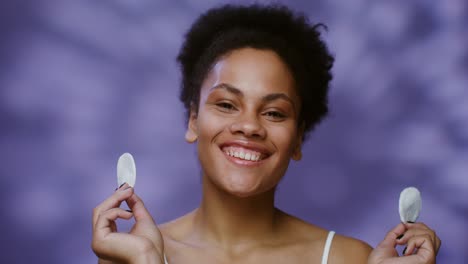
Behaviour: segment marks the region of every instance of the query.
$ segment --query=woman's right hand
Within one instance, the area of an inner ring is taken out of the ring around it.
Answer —
[[[368,264],[411,264],[415,263],[420,264],[436,264],[436,256],[441,245],[441,241],[440,239],[433,230],[423,223],[419,222],[420,223],[400,223],[395,228],[388,232],[383,241],[379,243],[369,256],[368,260]],[[395,248],[398,245],[407,245],[402,256],[399,256]]]
[[[127,184],[124,184],[108,198],[93,210],[93,229],[92,248],[94,252],[100,259],[120,263],[164,263],[164,252],[162,236],[153,219],[144,205],[141,199],[134,193],[134,189]],[[117,232],[116,220],[119,218],[128,219],[135,217],[135,223],[129,233],[121,233]],[[120,204],[125,200],[132,212],[119,208]]]

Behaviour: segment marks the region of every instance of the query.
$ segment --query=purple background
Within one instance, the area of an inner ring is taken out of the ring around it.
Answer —
[[[92,208],[112,193],[116,183],[116,161],[122,152],[131,152],[136,159],[138,176],[136,188],[157,221],[161,223],[179,216],[197,206],[200,196],[199,175],[194,146],[184,143],[185,127],[183,109],[177,98],[180,78],[175,59],[183,34],[199,13],[220,2],[188,0],[184,1],[126,0],[98,1],[36,1],[12,0],[0,2],[0,133],[1,233],[2,263],[95,263],[96,259],[90,248]],[[330,29],[324,36],[336,58],[330,102],[332,114],[312,135],[304,147],[303,161],[293,164],[279,188],[277,202],[279,207],[306,220],[346,235],[357,237],[375,246],[389,229],[399,222],[397,206],[399,193],[405,186],[417,186],[423,194],[423,209],[420,219],[436,230],[444,243],[438,257],[439,263],[468,263],[468,2],[464,0],[426,1],[337,1],[323,0],[288,3],[291,7],[307,13],[313,21],[326,23]]]

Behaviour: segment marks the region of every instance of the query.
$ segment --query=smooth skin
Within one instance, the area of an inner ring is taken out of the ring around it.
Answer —
[[[170,264],[183,263],[320,263],[323,250],[328,231],[287,214],[274,207],[274,195],[276,187],[285,173],[291,159],[300,161],[303,130],[298,122],[298,114],[300,110],[300,98],[296,92],[294,80],[288,68],[274,51],[243,48],[229,53],[219,59],[210,71],[202,85],[198,110],[192,109],[185,139],[189,142],[197,142],[200,163],[202,168],[202,199],[199,208],[178,219],[157,227],[152,218],[132,188],[121,188],[94,210],[93,218],[94,228],[92,246],[101,263],[164,263],[162,252],[166,254]],[[329,263],[368,263],[372,264],[413,263],[435,263],[435,257],[441,242],[431,229],[421,223],[397,225],[374,250],[367,244],[359,240],[335,234],[329,257]],[[116,233],[115,222],[117,218],[129,219],[135,217],[135,225],[129,234]],[[246,161],[231,155],[233,150],[261,154],[260,161]],[[406,256],[398,257],[395,246],[408,244]],[[132,210],[133,214],[117,208],[124,200]]]

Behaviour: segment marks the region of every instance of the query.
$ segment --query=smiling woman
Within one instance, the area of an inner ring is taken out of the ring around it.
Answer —
[[[275,190],[287,170],[290,160],[301,161],[301,146],[307,134],[327,114],[327,94],[333,60],[319,34],[320,25],[310,25],[305,17],[293,13],[284,6],[225,6],[210,10],[196,21],[188,33],[178,58],[183,72],[181,99],[187,110],[188,125],[185,139],[190,143],[196,143],[202,171],[202,199],[198,208],[174,221],[157,226],[131,186],[124,185],[94,210],[93,249],[101,262],[154,263],[387,263],[434,263],[440,241],[433,231],[422,223],[401,223],[391,230],[375,250],[362,241],[340,235],[303,221],[276,208],[274,204]],[[129,233],[116,233],[115,219],[129,219],[133,217],[137,221]],[[408,244],[405,256],[399,257],[395,249],[396,244]],[[133,211],[129,212],[118,207],[124,200]]]
[[[287,67],[273,51],[241,48],[218,60],[201,86],[199,106],[197,112],[193,111],[190,116],[187,134],[188,141],[198,138],[198,152],[204,154],[199,156],[201,164],[204,169],[204,185],[213,184],[227,193],[231,193],[241,197],[260,195],[275,187],[286,171],[290,158],[300,152],[301,133],[298,127],[298,115],[300,102],[295,90],[293,78]],[[258,161],[251,161],[251,156],[258,157]]]

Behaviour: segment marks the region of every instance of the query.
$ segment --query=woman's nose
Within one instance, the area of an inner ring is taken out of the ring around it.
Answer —
[[[234,120],[230,127],[230,130],[232,134],[241,134],[245,136],[245,137],[249,137],[264,138],[266,135],[266,131],[264,127],[262,126],[261,122],[256,115],[252,114],[248,114],[246,113],[241,115],[235,120]]]

